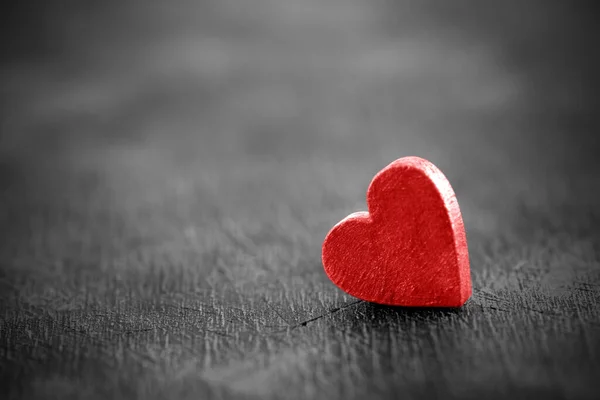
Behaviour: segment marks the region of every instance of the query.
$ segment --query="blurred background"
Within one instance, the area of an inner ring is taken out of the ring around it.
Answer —
[[[160,159],[172,157],[179,163],[224,163],[237,170],[235,163],[300,161],[315,157],[335,163],[338,157],[357,161],[379,156],[382,164],[401,154],[439,155],[441,164],[459,154],[463,165],[485,157],[485,164],[496,170],[494,149],[506,147],[513,163],[535,166],[541,158],[564,157],[566,147],[589,148],[584,136],[594,131],[598,78],[595,2],[530,1],[526,2],[416,1],[214,0],[165,2],[128,0],[87,3],[63,0],[50,2],[19,1],[3,5],[2,42],[2,153],[4,157],[34,156],[43,160],[60,151],[77,158],[91,148],[99,155],[105,147],[125,147],[139,155],[142,149],[160,149]]]
[[[171,240],[201,216],[264,225],[269,218],[288,229],[313,222],[315,255],[326,229],[346,213],[364,206],[364,191],[373,174],[396,158],[414,154],[431,160],[447,174],[456,189],[470,231],[492,232],[496,229],[525,229],[522,212],[550,217],[558,208],[576,210],[595,201],[589,178],[596,176],[599,66],[595,1],[483,1],[242,0],[82,2],[63,0],[50,2],[17,1],[3,4],[0,40],[2,46],[0,152],[4,210],[3,221],[14,228],[29,225],[42,208],[78,210],[84,226],[92,221],[124,218],[124,234],[154,236],[155,225],[172,227]],[[22,243],[16,233],[4,240]],[[78,245],[87,243],[77,234]],[[282,214],[292,219],[281,223]]]
[[[401,156],[416,155],[429,159],[447,174],[459,198],[469,240],[475,288],[517,288],[510,271],[522,258],[545,271],[526,284],[541,290],[559,290],[577,274],[579,264],[557,254],[576,247],[582,260],[597,259],[599,239],[598,145],[600,66],[596,1],[197,0],[7,1],[0,8],[0,227],[3,233],[0,249],[0,297],[6,320],[18,310],[42,313],[120,306],[133,299],[165,304],[168,298],[205,289],[224,297],[225,287],[253,298],[260,292],[285,309],[291,304],[304,305],[293,313],[310,317],[312,305],[294,295],[310,287],[326,305],[342,301],[324,275],[320,261],[320,245],[329,228],[348,213],[365,208],[365,191],[374,173]],[[204,365],[217,365],[229,356],[216,354]],[[20,382],[28,382],[39,373],[18,372]],[[588,268],[576,278],[589,279]]]

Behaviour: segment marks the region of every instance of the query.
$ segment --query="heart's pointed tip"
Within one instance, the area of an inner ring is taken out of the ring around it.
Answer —
[[[461,299],[463,304],[471,298],[472,294],[472,283],[470,275],[470,270],[469,270],[467,279],[461,290]]]
[[[449,303],[446,307],[453,308],[460,308],[464,306],[470,298],[471,297],[471,293],[470,292],[467,294],[463,294],[458,298],[456,302]]]

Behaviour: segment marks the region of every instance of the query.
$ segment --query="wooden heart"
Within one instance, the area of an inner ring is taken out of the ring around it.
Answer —
[[[379,172],[372,181],[367,192],[368,212],[353,213],[333,227],[323,242],[322,258],[325,271],[334,284],[352,296],[371,302],[390,305],[421,307],[461,307],[472,293],[468,251],[464,224],[455,194],[449,182],[440,170],[428,161],[417,157],[405,157],[395,161]]]

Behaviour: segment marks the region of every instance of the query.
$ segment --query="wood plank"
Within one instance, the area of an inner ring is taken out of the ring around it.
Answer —
[[[0,166],[0,388],[7,398],[261,398],[527,398],[595,398],[600,365],[600,208],[597,99],[598,61],[590,49],[596,29],[590,8],[552,3],[443,2],[402,3],[350,1],[304,2],[255,0],[246,2],[180,2],[180,7],[112,1],[96,9],[40,9],[35,17],[45,21],[24,52],[14,50],[2,65]],[[442,169],[454,187],[464,218],[470,250],[474,295],[461,310],[392,308],[366,303],[345,295],[327,279],[320,261],[322,239],[332,225],[351,212],[365,208],[365,192],[372,175],[392,160],[412,154],[429,159]],[[21,32],[18,24],[1,28],[8,34]],[[16,8],[15,22],[32,12]],[[3,44],[20,45],[3,34]]]

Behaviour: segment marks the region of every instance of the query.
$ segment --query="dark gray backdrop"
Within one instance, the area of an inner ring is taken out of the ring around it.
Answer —
[[[597,152],[599,68],[595,2],[519,1],[253,0],[155,1],[23,2],[1,5],[0,180],[0,392],[8,398],[365,398],[423,398],[526,398],[594,398],[600,369],[600,219]],[[469,243],[474,295],[461,310],[420,310],[384,307],[356,301],[330,284],[322,269],[319,246],[330,227],[348,213],[365,208],[364,193],[372,176],[395,158],[414,154],[435,162],[450,179],[462,208]]]

